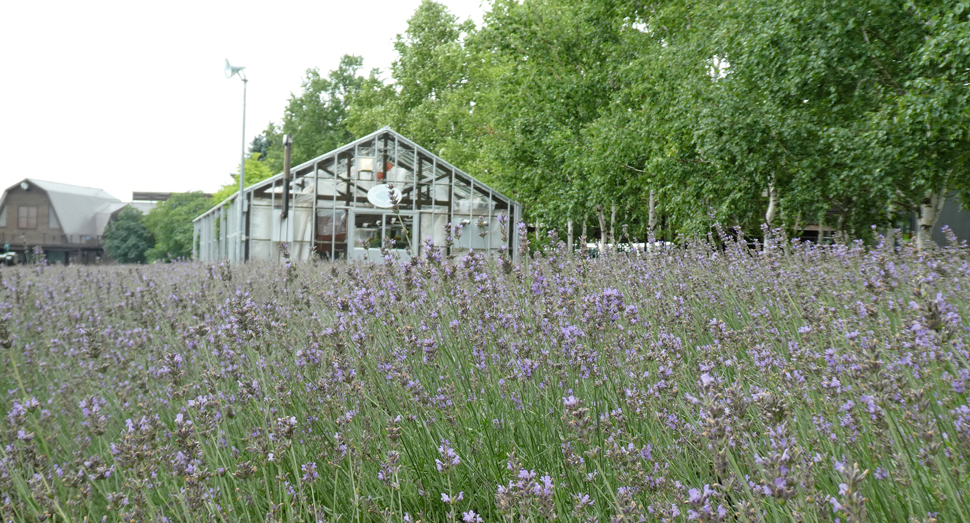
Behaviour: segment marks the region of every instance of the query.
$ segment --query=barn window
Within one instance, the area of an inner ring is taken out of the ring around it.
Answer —
[[[6,211],[6,207],[5,207],[1,209],[0,210],[0,228],[5,228],[7,224],[6,221],[7,212]]]
[[[18,210],[18,229],[37,229],[37,206],[20,206]]]

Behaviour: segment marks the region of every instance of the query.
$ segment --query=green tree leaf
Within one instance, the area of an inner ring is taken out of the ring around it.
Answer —
[[[132,207],[124,207],[112,221],[106,226],[103,237],[104,248],[107,255],[120,263],[126,264],[135,263],[145,263],[147,259],[147,251],[154,246],[154,239],[149,231],[143,223],[143,215],[141,211]]]
[[[269,164],[263,162],[260,153],[253,153],[252,156],[246,159],[245,168],[245,176],[244,185],[248,187],[267,179],[274,175]],[[217,205],[238,192],[238,186],[239,174],[232,175],[233,182],[224,185],[211,197],[210,207]]]
[[[353,140],[353,135],[347,128],[345,121],[348,114],[348,98],[361,89],[365,79],[358,74],[363,65],[363,58],[345,54],[341,59],[339,66],[325,77],[321,75],[318,69],[308,69],[302,84],[301,95],[292,95],[284,113],[281,126],[270,123],[259,139],[260,144],[267,142],[264,162],[274,174],[281,172],[283,167],[283,134],[293,137],[292,162],[296,165],[335,149]]]
[[[145,216],[143,222],[148,230],[155,238],[155,246],[148,251],[147,256],[148,261],[172,261],[176,259],[189,259],[192,253],[193,232],[193,220],[210,208],[210,199],[201,191],[182,193],[175,193],[166,201],[160,203]]]

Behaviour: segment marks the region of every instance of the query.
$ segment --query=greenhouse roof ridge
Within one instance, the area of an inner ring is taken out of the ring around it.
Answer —
[[[400,140],[413,147],[416,151],[437,159],[444,165],[454,171],[458,172],[474,181],[478,185],[489,190],[492,194],[509,201],[515,201],[445,160],[438,155],[427,150],[410,139],[395,131],[389,126],[385,126],[380,129],[333,150],[306,161],[296,166],[291,167],[291,173],[299,172],[312,166],[324,158],[341,154],[354,148],[359,144],[376,138],[386,133],[390,133]],[[282,172],[245,188],[244,191],[253,191],[261,189],[274,183],[284,177]],[[212,213],[227,203],[235,199],[239,194],[239,190],[235,193],[194,219],[193,222],[197,221]]]

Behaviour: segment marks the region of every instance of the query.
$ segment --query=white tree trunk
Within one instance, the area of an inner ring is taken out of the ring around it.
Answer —
[[[648,236],[651,242],[656,234],[657,217],[656,214],[656,197],[654,189],[650,189],[649,195],[648,222],[648,229],[649,231]]]
[[[923,199],[920,203],[920,209],[918,221],[918,228],[917,245],[920,252],[928,251],[936,246],[932,239],[932,233],[941,212],[945,200],[946,192],[946,187],[936,192],[932,191],[928,191]]]
[[[605,210],[603,205],[597,205],[596,208],[598,220],[600,228],[600,233],[599,250],[601,254],[605,253],[606,239],[606,235],[607,231],[606,229]]]
[[[615,231],[616,218],[617,206],[613,202],[611,212],[610,235],[610,242],[615,246],[617,243]]]
[[[775,178],[773,173],[770,179],[768,192],[769,200],[768,208],[765,215],[765,222],[770,228],[777,214],[778,201],[778,194],[775,185]]]
[[[567,251],[572,253],[574,241],[574,228],[572,219],[567,219]]]
[[[827,213],[823,212],[819,218],[818,229],[819,227],[818,235],[817,244],[822,246],[824,239],[824,219]]]

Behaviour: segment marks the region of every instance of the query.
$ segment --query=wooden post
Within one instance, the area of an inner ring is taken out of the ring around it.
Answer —
[[[356,194],[351,194],[354,190],[353,185],[352,187],[353,181],[351,180],[352,170],[352,162],[355,158],[354,154],[350,152],[347,152],[346,187],[346,193],[345,198],[347,207],[351,207],[352,199],[356,197]],[[348,246],[348,253],[352,252],[352,246]]]
[[[920,210],[918,218],[917,249],[922,253],[931,249],[936,246],[932,238],[932,233],[944,205],[946,197],[946,189],[944,185],[944,188],[938,191],[927,191],[924,198],[920,203]]]
[[[383,137],[382,164],[380,168],[382,178],[386,184],[387,176],[388,152],[388,136],[389,136],[386,132]]]

